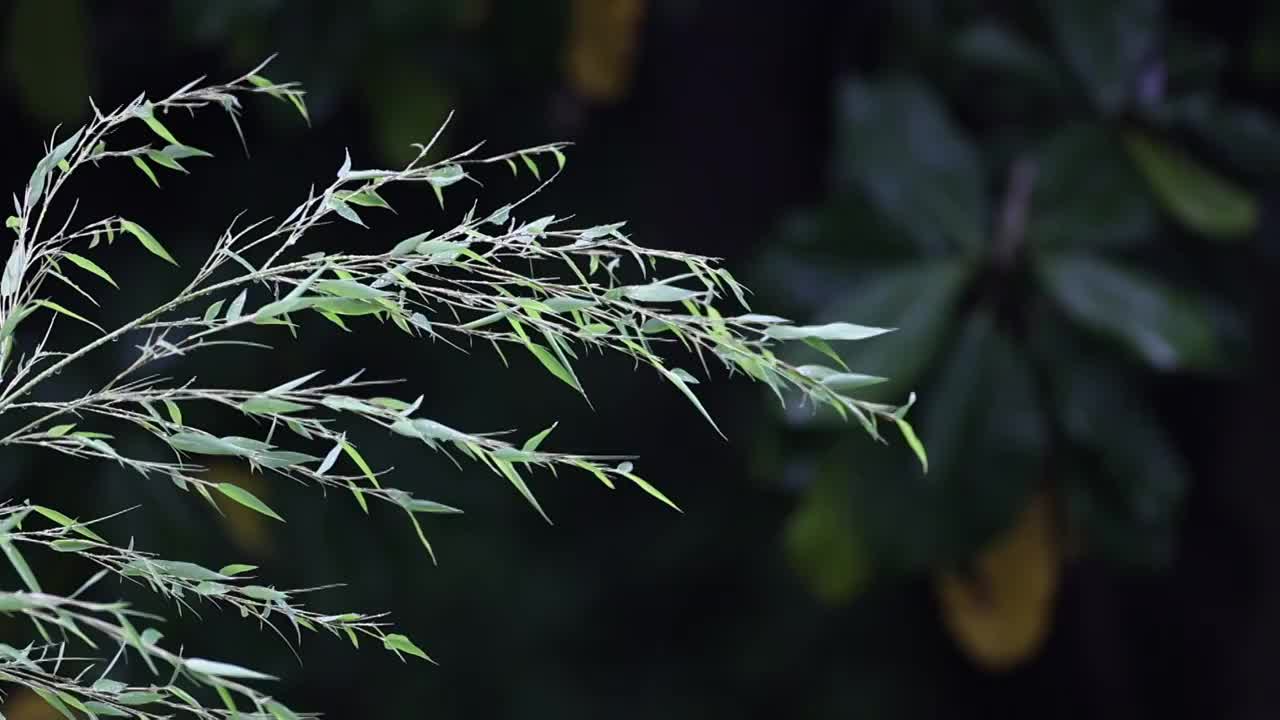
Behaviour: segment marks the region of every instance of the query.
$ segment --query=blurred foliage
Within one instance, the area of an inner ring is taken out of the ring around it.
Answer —
[[[1228,276],[1214,272],[1214,255],[1244,253],[1261,215],[1253,188],[1280,175],[1280,127],[1267,111],[1234,101],[1221,82],[1232,50],[1208,33],[1171,22],[1158,0],[1041,2],[999,16],[963,2],[914,3],[940,20],[887,66],[845,80],[839,90],[828,201],[790,216],[765,261],[774,291],[820,319],[852,315],[899,332],[842,354],[850,365],[875,374],[893,369],[893,381],[864,392],[868,398],[918,389],[921,435],[932,456],[932,473],[921,479],[902,456],[890,462],[821,412],[791,411],[778,430],[781,444],[812,449],[783,457],[780,475],[812,477],[791,519],[788,542],[795,565],[822,599],[848,603],[874,579],[932,574],[946,626],[976,663],[1003,670],[1036,656],[1052,623],[1055,590],[1068,547],[1137,573],[1167,569],[1188,483],[1187,466],[1152,399],[1153,386],[1167,374],[1223,373],[1249,349],[1232,331],[1238,320]]]
[[[1134,18],[1156,7],[1154,30],[1131,20],[1134,47],[1155,47],[1153,71],[1111,111],[1076,69],[1113,64],[1065,54],[1049,3],[1002,0],[794,0],[786,4],[650,0],[626,23],[626,3],[505,0],[218,0],[175,0],[141,13],[134,3],[77,1],[87,32],[15,30],[18,12],[46,14],[63,1],[16,0],[4,6],[9,122],[25,123],[11,144],[31,149],[86,108],[43,116],[21,87],[60,92],[59,67],[76,59],[95,99],[124,103],[141,87],[167,91],[205,71],[221,78],[277,50],[281,75],[305,81],[316,131],[300,134],[286,106],[250,115],[254,172],[244,172],[235,138],[213,147],[226,173],[166,182],[171,211],[155,208],[154,229],[193,246],[235,206],[270,215],[297,198],[279,193],[328,175],[346,142],[357,156],[396,158],[410,129],[434,128],[446,109],[458,111],[447,145],[487,138],[500,146],[560,137],[578,142],[561,192],[583,210],[608,208],[633,219],[638,239],[727,257],[738,276],[785,204],[827,199],[785,221],[753,284],[791,299],[793,316],[828,314],[899,325],[899,331],[856,346],[850,361],[884,363],[897,355],[904,381],[875,392],[921,391],[920,421],[933,414],[933,473],[819,426],[805,411],[749,443],[748,428],[770,412],[703,384],[731,439],[684,473],[681,458],[709,431],[652,384],[613,387],[631,412],[592,411],[557,393],[536,393],[529,374],[491,363],[491,395],[454,380],[484,362],[384,346],[354,349],[339,335],[304,338],[299,351],[248,363],[209,362],[200,373],[241,382],[315,356],[393,376],[428,374],[431,407],[473,424],[501,409],[513,427],[561,419],[566,444],[640,451],[690,514],[676,521],[653,508],[621,506],[570,482],[539,482],[559,524],[550,531],[516,502],[373,435],[364,444],[472,510],[470,525],[441,528],[439,568],[424,569],[412,536],[389,522],[346,533],[359,514],[337,502],[309,514],[289,486],[269,499],[292,519],[255,561],[296,585],[352,580],[334,599],[390,610],[439,651],[441,667],[425,673],[322,642],[303,647],[303,672],[279,643],[255,642],[214,617],[188,619],[165,632],[212,652],[251,655],[293,682],[281,694],[336,718],[389,716],[415,702],[437,717],[940,717],[1221,716],[1254,698],[1270,717],[1271,636],[1254,624],[1271,613],[1269,459],[1224,468],[1225,434],[1265,455],[1266,421],[1238,364],[1264,361],[1268,318],[1253,294],[1279,254],[1248,232],[1236,241],[1187,229],[1146,174],[1188,159],[1223,186],[1254,196],[1276,184],[1272,103],[1280,89],[1280,12],[1275,3],[1203,4],[1178,0],[1116,14]],[[130,520],[139,542],[213,560],[227,554],[231,524],[202,512],[168,489],[35,456],[7,455],[0,485],[81,508],[147,503],[152,521]],[[1193,364],[1155,370],[1161,346],[1075,303],[1061,304],[1029,258],[1069,252],[1053,276],[1105,288],[1152,282],[1191,308]],[[1034,165],[1026,233],[1009,271],[995,273],[991,245],[1018,158]],[[620,63],[622,94],[601,111],[570,78],[577,37]],[[849,130],[880,113],[845,106],[862,92],[935,108],[947,130],[925,115],[894,122],[872,143]],[[1039,568],[1051,595],[1043,606],[1035,585],[994,582],[983,596],[970,579],[1020,562]],[[1016,623],[937,598],[954,591],[1029,611]],[[1108,3],[1088,2],[1087,44],[1110,42]],[[120,204],[150,185],[139,173],[85,201]],[[164,290],[138,266],[132,273],[138,309]],[[942,193],[894,168],[941,166]],[[985,648],[1013,671],[990,678],[971,669]],[[1228,190],[1227,229],[1255,204]],[[1046,508],[1054,542],[1023,544],[1043,515]],[[883,184],[866,190],[863,166],[884,157]],[[954,651],[949,628],[972,628],[968,657]],[[10,166],[9,188],[22,187],[35,156]],[[1027,658],[1047,619],[1054,630],[1034,662]],[[906,211],[889,212],[897,193],[922,193]],[[584,27],[627,29],[631,38],[579,34]],[[1132,155],[1143,140],[1157,148],[1146,169]],[[905,136],[943,148],[896,151]],[[856,82],[832,82],[852,67]]]

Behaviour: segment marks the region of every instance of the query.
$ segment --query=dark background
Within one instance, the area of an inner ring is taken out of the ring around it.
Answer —
[[[559,448],[641,454],[640,468],[686,510],[678,516],[637,493],[611,493],[579,478],[538,477],[534,488],[557,524],[548,526],[493,475],[458,471],[404,441],[360,435],[365,454],[395,467],[400,484],[468,513],[427,527],[441,561],[433,568],[403,523],[363,517],[347,499],[272,484],[230,464],[213,470],[250,487],[291,520],[285,527],[231,509],[220,519],[193,497],[107,468],[5,451],[0,494],[36,498],[84,517],[142,505],[109,528],[169,557],[256,564],[280,588],[348,582],[311,600],[318,608],[387,610],[441,665],[399,664],[391,654],[322,636],[306,640],[300,668],[278,638],[216,613],[176,621],[165,635],[197,651],[285,677],[279,693],[292,706],[338,718],[1077,717],[1275,717],[1280,711],[1280,583],[1274,463],[1276,198],[1280,134],[1270,113],[1280,89],[1280,12],[1266,3],[1100,2],[584,0],[577,2],[450,0],[135,2],[10,0],[0,4],[6,80],[0,100],[6,188],[20,189],[53,126],[83,120],[89,94],[103,107],[166,93],[198,75],[230,79],[277,51],[269,78],[303,82],[314,125],[308,130],[284,103],[250,102],[245,121],[249,159],[222,117],[167,122],[181,138],[217,154],[189,176],[163,173],[161,192],[133,169],[109,168],[78,186],[86,212],[138,218],[190,267],[237,212],[285,214],[350,151],[358,167],[386,166],[457,111],[444,143],[456,150],[483,138],[495,152],[561,138],[573,141],[567,172],[538,206],[591,224],[626,219],[637,242],[718,256],[761,291],[755,309],[902,327],[877,349],[848,351],[853,368],[892,376],[898,402],[912,389],[935,467],[925,479],[899,448],[864,443],[859,432],[780,412],[759,388],[728,380],[701,386],[730,440],[723,443],[677,394],[621,361],[601,361],[584,373],[596,411],[530,365],[453,354],[385,332],[348,336],[318,327],[266,354],[211,354],[165,372],[228,385],[265,388],[317,368],[407,379],[404,395],[426,394],[425,414],[466,430],[537,429],[560,419]],[[137,249],[117,244],[103,262],[126,289],[95,313],[114,321],[149,307],[183,279]],[[381,242],[456,220],[464,204],[391,196],[400,213],[368,232],[328,242]],[[132,356],[127,342],[60,376],[49,392],[69,397]],[[1139,168],[1128,143],[1139,132],[1196,166],[1201,175]],[[1019,161],[1035,166],[1028,228],[1009,230],[1000,219],[1021,202],[1008,189]],[[976,245],[935,209],[939,198],[978,219]],[[15,694],[3,708],[11,719],[53,717]],[[1053,140],[1082,127],[1098,138],[1054,155]],[[496,176],[482,196],[498,206],[521,188]],[[51,564],[49,583],[74,588],[85,569]],[[1143,352],[1144,329],[1172,348],[1172,363]],[[1069,268],[1046,282],[1036,262],[1070,256]],[[27,627],[3,620],[0,639],[20,645]],[[1101,265],[1127,268],[1126,283],[1103,283]],[[1058,224],[1037,236],[1036,214],[1053,211]],[[1209,207],[1191,220],[1178,207]]]

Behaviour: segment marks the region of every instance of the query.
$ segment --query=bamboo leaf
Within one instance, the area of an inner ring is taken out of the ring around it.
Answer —
[[[284,519],[249,491],[239,486],[230,483],[222,482],[215,486],[223,495],[242,505],[281,522],[285,522]]]
[[[173,265],[179,265],[163,246],[156,240],[152,234],[138,224],[128,220],[120,220],[121,229],[131,234],[149,251]]]
[[[74,319],[92,326],[100,331],[105,332],[104,328],[90,320],[61,305],[50,300],[42,299],[38,299],[32,305],[46,308],[57,313],[65,315]]]
[[[105,270],[89,259],[74,253],[63,251],[62,256],[69,260],[74,264],[87,271],[98,276],[112,285],[118,288],[119,286]]]
[[[434,662],[425,652],[406,636],[401,634],[392,633],[384,636],[383,641],[384,647],[389,650],[410,654],[430,662]]]

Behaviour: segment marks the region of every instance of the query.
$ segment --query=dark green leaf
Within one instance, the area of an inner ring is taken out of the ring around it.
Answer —
[[[986,245],[988,207],[983,189],[986,184],[976,150],[965,136],[952,124],[938,99],[927,89],[913,81],[897,79],[873,85],[859,82],[847,84],[839,99],[841,129],[838,138],[838,179],[845,188],[855,187],[868,196],[883,215],[908,231],[921,248],[936,250],[956,245],[974,254]]]
[[[1110,248],[1128,246],[1153,238],[1157,215],[1145,182],[1126,155],[1121,142],[1100,126],[1069,126],[1054,136],[1040,154],[1026,229],[1027,240],[1042,247],[1067,248]]]
[[[1109,335],[1122,342],[1153,367],[1160,370],[1211,368],[1219,359],[1214,330],[1203,310],[1190,299],[1140,273],[1123,269],[1098,258],[1073,254],[1062,254],[1046,258],[1036,266],[1051,296],[1069,316],[1089,329]]]
[[[1055,95],[1061,90],[1061,81],[1053,59],[1006,28],[993,22],[980,22],[959,32],[953,44],[953,51],[961,61],[978,68],[989,70],[1028,83],[1037,90],[1047,95]]]
[[[1073,0],[1066,2],[1043,0],[1039,3],[1050,23],[1059,51],[1101,111],[1112,115],[1125,108],[1134,96],[1141,74],[1158,54],[1162,25],[1161,0]]]

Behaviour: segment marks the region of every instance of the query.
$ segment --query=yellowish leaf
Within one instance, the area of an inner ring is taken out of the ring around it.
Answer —
[[[952,573],[940,573],[935,582],[944,622],[953,637],[975,664],[989,671],[1009,670],[1036,656],[1052,628],[1055,599],[1061,579],[1061,553],[1050,498],[1045,491],[1032,498],[1006,533],[996,539],[975,558],[972,576],[965,577]]]

